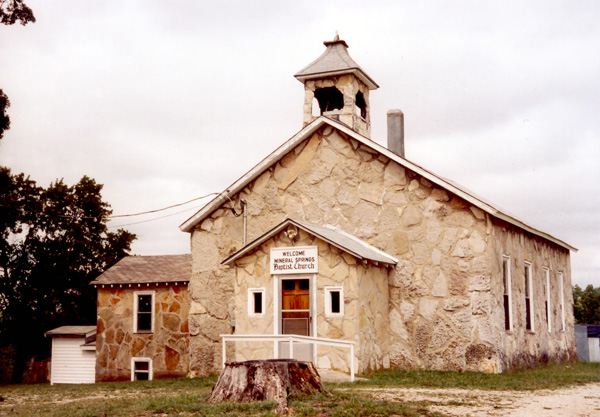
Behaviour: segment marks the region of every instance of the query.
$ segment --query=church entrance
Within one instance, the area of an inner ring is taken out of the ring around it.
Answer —
[[[311,336],[312,313],[311,304],[311,280],[307,277],[295,277],[289,276],[281,279],[281,287],[280,334],[290,334],[304,336]],[[313,352],[312,345],[308,343],[294,343],[294,352],[293,359],[304,361],[313,361]],[[281,342],[279,351],[281,358],[290,358],[289,342]]]
[[[282,334],[292,334],[304,336],[310,336],[310,286],[309,279],[286,279],[282,281],[282,307],[281,311],[282,323]]]

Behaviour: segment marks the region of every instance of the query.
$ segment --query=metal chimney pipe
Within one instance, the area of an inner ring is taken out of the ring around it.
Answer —
[[[392,109],[387,112],[387,125],[388,149],[403,158],[405,157],[404,140],[404,113],[398,109]]]

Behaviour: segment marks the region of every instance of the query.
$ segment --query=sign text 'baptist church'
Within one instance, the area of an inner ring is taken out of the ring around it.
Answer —
[[[308,246],[306,247],[293,247],[271,248],[270,255],[270,274],[289,274],[314,273],[318,273],[318,250],[317,246]]]

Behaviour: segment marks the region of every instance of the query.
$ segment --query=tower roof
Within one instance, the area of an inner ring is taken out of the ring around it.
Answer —
[[[304,82],[311,79],[348,74],[353,74],[363,82],[370,90],[377,89],[379,86],[349,55],[347,50],[348,46],[344,40],[340,40],[337,34],[333,41],[325,41],[326,50],[321,56],[294,75],[299,81]]]

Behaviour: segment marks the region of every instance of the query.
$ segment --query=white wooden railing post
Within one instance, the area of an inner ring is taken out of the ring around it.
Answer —
[[[354,372],[355,374],[354,365],[354,346],[352,343],[350,346],[350,359],[351,377],[351,382],[354,382]]]
[[[290,348],[289,349],[290,355],[290,359],[292,359],[294,358],[293,349],[293,339],[291,336],[289,339]]]
[[[226,360],[226,339],[227,338],[223,337],[222,356],[222,367],[225,368]]]

